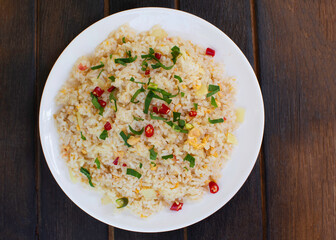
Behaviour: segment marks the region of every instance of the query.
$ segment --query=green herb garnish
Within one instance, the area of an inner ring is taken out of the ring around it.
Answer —
[[[209,123],[213,124],[220,123],[224,122],[224,119],[223,118],[215,119],[211,120],[210,117],[208,119]]]
[[[187,171],[188,171],[190,170],[186,167],[183,168]]]
[[[129,124],[129,128],[132,133],[136,135],[141,135],[143,133],[144,129],[143,127],[141,130],[137,131],[133,129],[132,128]]]
[[[185,158],[183,160],[185,161],[189,161],[190,165],[189,163],[189,167],[193,168],[195,165],[195,158],[189,154],[187,154]]]
[[[151,76],[148,80],[147,85],[149,85],[151,81]]]
[[[144,105],[144,111],[142,111],[146,114],[148,114],[149,107],[152,100],[155,94],[151,91],[149,91],[146,97]]]
[[[81,138],[82,140],[86,140],[86,137],[82,134],[82,130],[80,133],[81,134]]]
[[[108,137],[108,133],[107,130],[104,129],[102,133],[100,134],[99,138],[103,140],[104,140]]]
[[[217,85],[211,85],[211,83],[208,87],[208,92],[206,96],[207,97],[209,97],[215,94],[220,91],[220,87]]]
[[[110,53],[109,58],[112,59],[112,54],[111,55]]]
[[[158,87],[159,86],[155,83],[151,83],[153,82],[149,83],[147,88],[152,90],[156,90]]]
[[[127,143],[127,139],[128,140],[130,136],[129,135],[127,136],[122,130],[119,134],[122,138],[124,141],[126,146],[131,147],[131,145]]]
[[[98,169],[100,169],[100,162],[98,158],[96,158],[95,161],[97,168]]]
[[[178,123],[179,126],[183,129],[186,124],[185,120],[179,120]]]
[[[185,95],[185,93],[183,92],[181,92],[181,97],[184,97]]]
[[[157,152],[155,152],[154,147],[154,146],[149,150],[150,154],[150,159],[152,160],[156,160],[157,156]]]
[[[120,198],[116,200],[117,206],[117,208],[122,208],[128,205],[128,198],[124,197],[122,198]]]
[[[134,81],[136,80],[132,77],[130,79],[131,82],[142,84],[145,85],[146,83]]]
[[[151,119],[156,120],[164,120],[164,121],[168,119],[158,116],[153,115],[155,114],[150,113],[150,115]]]
[[[194,105],[195,110],[198,110],[198,104],[196,103],[192,104]]]
[[[157,165],[155,162],[151,162],[151,166],[154,167],[158,166]]]
[[[109,76],[111,77],[107,77],[113,82],[115,82],[115,77],[113,76]]]
[[[114,102],[114,107],[113,108],[116,113],[117,111],[117,100],[115,96],[113,95],[113,91],[112,91],[109,96],[109,99],[112,104],[112,99]]]
[[[127,63],[131,63],[135,61],[137,58],[137,56],[136,56],[132,58],[131,55],[130,50],[128,53],[127,51],[127,55],[130,57],[126,58],[119,58],[115,59],[115,63],[118,63],[123,65],[124,66],[128,65],[127,64]]]
[[[99,69],[103,67],[104,67],[104,63],[102,62],[100,62],[101,64],[91,67],[91,70],[94,70]]]
[[[89,171],[85,168],[81,167],[80,170],[80,172],[84,174],[88,179],[88,181],[91,187],[95,187],[94,186],[92,182],[92,179]]]
[[[123,44],[124,43],[126,43],[125,38],[124,36],[122,39]]]
[[[140,101],[134,101],[138,95],[142,92],[145,92],[145,90],[142,86],[141,88],[137,90],[134,94],[131,99],[131,102],[136,104],[137,103]]]
[[[175,155],[172,154],[168,155],[162,156],[162,159],[166,159],[165,160],[175,157],[173,156]]]
[[[103,68],[99,73],[97,77],[98,80],[101,74],[104,70]]]
[[[180,51],[179,47],[175,46],[172,48],[171,49],[171,55],[173,56],[172,60],[175,65],[176,63],[177,57],[181,54]]]
[[[173,122],[181,120],[180,119],[181,113],[177,112],[173,112]]]
[[[143,121],[145,120],[139,117],[135,117],[133,114],[133,119],[137,121]]]
[[[183,82],[182,78],[180,76],[176,75],[174,75],[174,78],[179,80],[180,83]]]
[[[141,69],[142,71],[146,71],[146,70],[148,66],[148,64],[146,60],[143,60],[142,64],[141,65]]]
[[[142,168],[143,164],[141,162],[139,165],[140,170]]]
[[[140,173],[133,169],[129,168],[127,168],[126,174],[129,175],[136,177],[139,179],[140,179],[142,175]]]
[[[149,48],[149,53],[145,55],[141,55],[141,58],[149,60],[153,60],[157,61],[156,63],[151,65],[153,69],[156,69],[161,67],[166,70],[168,70],[172,69],[176,62],[177,57],[180,53],[180,49],[176,46],[174,46],[171,50],[172,58],[173,56],[172,60],[174,64],[170,66],[166,66],[159,61],[160,60],[155,57],[155,53],[153,49],[151,48]]]
[[[188,131],[183,129],[178,125],[172,122],[173,121],[170,121],[166,122],[168,125],[172,127],[175,131],[183,133],[188,133]]]
[[[161,97],[155,94],[154,93],[153,98],[154,98],[162,100],[168,103],[169,104],[170,104],[172,100],[170,98],[166,97],[165,96]]]
[[[211,98],[211,105],[216,108],[218,107],[218,106],[214,97],[212,95]]]
[[[99,114],[102,115],[104,111],[104,108],[99,104],[98,99],[91,91],[90,95],[92,99],[92,104],[93,104],[95,108],[99,110]]]

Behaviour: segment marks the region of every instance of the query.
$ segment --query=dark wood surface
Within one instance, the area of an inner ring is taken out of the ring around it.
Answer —
[[[107,239],[111,240],[170,239],[182,240],[201,239],[336,239],[336,67],[336,2],[332,0],[309,1],[279,0],[228,0],[224,1],[180,0],[127,0],[123,1],[101,0],[48,0],[22,1],[2,0],[0,4],[0,88],[2,93],[0,107],[2,118],[0,125],[3,130],[0,136],[0,239]],[[72,203],[55,182],[46,164],[40,145],[38,131],[38,111],[41,95],[47,76],[58,56],[70,41],[89,25],[110,14],[132,8],[150,6],[176,8],[195,14],[212,23],[225,32],[243,51],[258,75],[264,98],[266,124],[263,144],[259,158],[248,180],[232,200],[210,217],[184,229],[163,233],[144,234],[126,231],[108,226],[92,218]]]

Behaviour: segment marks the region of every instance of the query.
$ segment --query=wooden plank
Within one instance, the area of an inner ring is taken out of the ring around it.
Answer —
[[[35,125],[36,119],[34,115],[35,83],[35,60],[34,37],[35,22],[34,11],[34,2],[26,0],[14,0],[2,0],[0,6],[0,80],[0,87],[2,94],[0,102],[0,113],[2,117],[2,121],[0,121],[1,134],[0,139],[0,150],[1,154],[0,169],[0,236],[4,239],[31,239],[35,238],[36,216],[35,169],[34,146]]]
[[[260,160],[258,160],[250,176],[244,185],[234,198],[221,209],[207,219],[187,228],[188,239],[262,239],[263,235],[262,211],[260,178]],[[240,48],[248,58],[252,66],[254,65],[253,52],[253,48],[251,24],[251,17],[249,1],[240,0],[220,1],[213,1],[209,2],[200,0],[180,0],[180,9],[194,14],[214,24],[226,33]]]
[[[38,94],[40,95],[49,72],[54,63],[59,55],[71,40],[87,27],[104,16],[104,1],[99,1],[83,0],[79,1],[71,0],[49,0],[47,1],[38,1],[38,75],[37,82]],[[106,225],[92,218],[74,204],[62,191],[53,178],[48,168],[41,152],[39,153],[38,159],[40,166],[40,177],[39,196],[40,202],[39,237],[42,239],[107,239],[108,235],[108,229]]]
[[[316,1],[276,1],[256,0],[260,62],[260,73],[266,111],[266,125],[264,143],[266,170],[267,188],[268,239],[336,239],[336,165],[335,161],[336,151],[336,47],[336,2],[332,0]]]
[[[180,230],[163,233],[152,233],[154,234],[146,233],[138,233],[127,231],[122,230],[117,228],[111,228],[110,240],[113,238],[116,240],[129,240],[127,239],[134,240],[139,240],[143,239],[148,240],[153,240],[158,239],[163,240],[167,239],[182,240],[183,238],[183,230]],[[121,11],[133,8],[142,7],[154,7],[152,6],[161,7],[167,7],[174,8],[174,0],[163,0],[165,1],[157,0],[137,0],[119,1],[115,1],[111,0],[109,8],[111,14]]]

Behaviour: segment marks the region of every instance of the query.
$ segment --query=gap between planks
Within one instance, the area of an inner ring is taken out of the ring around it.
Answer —
[[[250,0],[251,23],[252,35],[253,56],[254,62],[254,70],[256,75],[258,79],[259,85],[261,85],[260,76],[259,52],[258,36],[257,21],[257,16],[255,0]],[[260,161],[260,174],[261,192],[262,214],[263,239],[266,240],[267,238],[267,229],[268,225],[267,220],[266,191],[265,166],[264,153],[263,142],[260,149],[259,157],[258,155],[258,157]]]

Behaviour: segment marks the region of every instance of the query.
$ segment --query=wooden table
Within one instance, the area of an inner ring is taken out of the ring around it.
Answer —
[[[0,122],[1,135],[0,154],[0,239],[123,239],[161,239],[205,239],[336,239],[336,53],[336,0],[309,1],[299,0],[228,0],[216,1],[194,0],[127,0],[121,1],[95,0],[0,0],[0,82],[1,96],[0,111],[2,118]],[[124,10],[143,6],[156,6],[180,9],[200,16],[223,30],[242,50],[256,71],[262,89],[265,105],[266,121],[263,145],[257,162],[249,178],[235,197],[220,210],[208,218],[187,228],[165,233],[146,234],[130,232],[107,226],[89,216],[70,201],[54,180],[46,164],[39,141],[38,124],[38,113],[41,94],[49,72],[57,58],[70,41],[84,29],[105,16]]]

